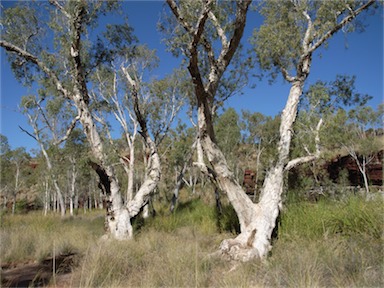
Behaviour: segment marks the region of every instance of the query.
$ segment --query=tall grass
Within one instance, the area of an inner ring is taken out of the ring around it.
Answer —
[[[55,253],[56,254],[78,253],[86,250],[87,246],[96,241],[103,233],[103,227],[104,219],[102,210],[94,213],[89,213],[83,216],[62,218],[58,215],[52,214],[45,216],[36,212],[27,214],[3,215],[1,219],[0,242],[0,248],[1,262],[39,261]]]
[[[371,237],[375,239],[379,239],[383,237],[384,211],[383,200],[371,201],[363,201],[360,197],[354,196],[344,201],[335,201],[323,200],[316,203],[301,202],[290,205],[287,208],[282,214],[279,230],[281,237],[286,238],[292,237],[295,238],[327,238],[328,235],[352,236]]]
[[[352,198],[344,202],[325,201],[311,204],[305,202],[288,205],[281,218],[278,234],[269,258],[263,262],[257,261],[241,264],[226,262],[209,255],[216,250],[223,239],[235,236],[231,228],[236,219],[230,219],[233,214],[227,209],[220,223],[223,233],[218,233],[218,224],[215,209],[196,199],[182,204],[174,214],[170,214],[166,208],[156,210],[160,213],[154,218],[141,222],[133,241],[100,241],[99,237],[102,233],[103,219],[95,216],[89,218],[61,220],[55,217],[42,218],[36,215],[19,216],[13,217],[7,215],[2,224],[2,235],[7,234],[8,240],[1,244],[1,253],[8,259],[22,259],[28,252],[18,253],[18,249],[25,249],[35,257],[50,251],[54,241],[58,247],[69,247],[78,251],[82,256],[81,263],[72,275],[71,287],[274,287],[384,287],[383,272],[383,201],[365,202],[358,198]],[[30,231],[18,241],[14,238],[24,234],[20,230]]]

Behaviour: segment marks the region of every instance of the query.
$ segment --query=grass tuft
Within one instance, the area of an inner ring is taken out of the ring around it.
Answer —
[[[366,202],[358,198],[351,198],[345,202],[321,201],[316,203],[296,202],[288,205],[282,215],[277,237],[269,258],[263,262],[257,261],[241,264],[226,262],[208,255],[216,251],[223,239],[232,237],[237,223],[236,215],[228,208],[224,209],[219,225],[224,233],[219,233],[216,210],[197,199],[188,201],[180,205],[175,213],[169,213],[167,208],[157,209],[160,213],[154,218],[144,220],[133,241],[101,241],[100,237],[103,233],[103,212],[63,219],[52,215],[45,217],[39,214],[17,215],[6,215],[2,217],[0,251],[3,262],[34,260],[61,253],[75,252],[82,256],[79,266],[72,272],[71,287],[213,287],[384,287],[383,270],[383,202],[379,200]]]

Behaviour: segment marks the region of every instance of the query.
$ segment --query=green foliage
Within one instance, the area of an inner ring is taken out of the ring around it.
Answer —
[[[261,8],[260,13],[265,17],[265,21],[259,30],[255,30],[251,40],[253,45],[254,45],[257,59],[262,69],[271,70],[274,66],[286,68],[288,70],[295,68],[294,62],[298,59],[302,51],[301,46],[302,28],[298,24],[304,20],[304,16],[295,7],[292,1],[265,1]]]
[[[368,202],[358,197],[352,197],[343,202],[334,202],[327,200],[320,201],[315,204],[304,202],[288,205],[281,218],[281,223],[279,227],[279,238],[284,239],[315,239],[331,237],[331,235],[335,235],[343,237],[363,237],[380,240],[382,236],[384,222],[381,216],[383,212],[383,203],[381,200]]]
[[[222,114],[218,118],[216,122],[215,129],[215,134],[217,138],[218,144],[224,154],[228,157],[230,152],[234,152],[239,145],[241,141],[241,136],[239,122],[239,116],[233,108],[229,108]]]
[[[242,113],[242,122],[244,137],[244,142],[247,144],[257,145],[256,152],[261,152],[261,162],[265,170],[268,169],[268,165],[275,159],[277,151],[277,140],[279,136],[280,116],[278,115],[274,117],[264,115],[258,112],[252,113],[250,111],[244,110]]]
[[[43,30],[43,26],[39,21],[42,17],[37,8],[43,6],[38,3],[31,3],[25,2],[23,3],[18,3],[13,7],[4,10],[0,21],[6,33],[2,33],[1,38],[32,53],[38,52],[42,50],[41,33]],[[16,78],[21,81],[26,85],[31,85],[36,78],[34,74],[36,68],[21,57],[13,53],[7,53],[8,60],[11,64],[12,69]]]
[[[0,154],[3,158],[6,154],[8,154],[10,150],[11,149],[9,144],[8,139],[5,135],[1,134],[0,135]]]
[[[347,1],[264,1],[259,5],[260,9],[260,13],[264,16],[265,20],[259,29],[255,29],[250,41],[254,46],[257,60],[261,68],[271,72],[272,79],[276,78],[281,68],[288,72],[293,71],[293,75],[297,75],[295,69],[299,69],[298,65],[304,52],[304,46],[303,42],[306,36],[308,25],[308,21],[307,17],[311,18],[312,28],[308,31],[309,35],[306,45],[311,46],[317,43],[345,17],[361,6],[361,1],[349,0]],[[363,30],[363,25],[358,21],[355,20],[344,27],[343,32],[348,33],[356,29]],[[327,41],[322,45],[327,47]]]

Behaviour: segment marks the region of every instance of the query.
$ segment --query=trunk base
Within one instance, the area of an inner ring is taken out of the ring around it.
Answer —
[[[220,243],[219,253],[223,259],[230,261],[232,260],[242,262],[247,262],[255,259],[259,259],[261,258],[258,250],[254,247],[250,246],[246,243],[242,243],[236,239],[225,239],[227,240],[223,240],[221,244]]]
[[[119,210],[109,214],[106,218],[107,230],[107,234],[105,238],[110,238],[108,237],[118,240],[128,240],[133,238],[133,231],[128,210],[125,208],[123,208]]]

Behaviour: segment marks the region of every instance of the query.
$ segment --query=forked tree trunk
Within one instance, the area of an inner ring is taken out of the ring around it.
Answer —
[[[267,174],[260,197],[259,203],[255,204],[251,201],[237,181],[234,179],[233,174],[228,168],[224,156],[214,143],[207,136],[202,142],[206,154],[216,173],[217,180],[221,189],[227,193],[228,197],[238,216],[241,233],[234,239],[228,239],[223,241],[220,246],[221,253],[231,259],[242,261],[248,261],[254,258],[265,258],[271,248],[271,236],[274,229],[281,205],[281,197],[283,190],[284,169],[288,161],[290,143],[291,141],[292,127],[296,117],[297,106],[302,90],[302,82],[292,83],[292,85],[286,106],[281,116],[280,135],[280,141],[278,147],[278,159],[274,167],[271,168]]]
[[[80,114],[80,122],[82,125],[83,129],[91,148],[93,156],[97,159],[98,163],[92,163],[92,167],[96,172],[100,179],[100,184],[104,189],[107,194],[108,200],[106,219],[106,225],[107,231],[111,236],[111,237],[119,240],[130,239],[132,236],[132,228],[128,211],[123,204],[121,193],[121,189],[112,166],[107,164],[106,155],[104,154],[102,141],[87,104],[85,103],[84,99],[80,93],[76,93],[73,98],[76,106],[81,112]]]
[[[143,129],[142,135],[150,153],[148,161],[146,179],[133,199],[124,205],[121,193],[121,189],[114,170],[113,166],[106,164],[106,155],[104,154],[102,141],[88,107],[81,95],[77,94],[74,98],[75,104],[81,111],[80,116],[80,122],[89,142],[94,156],[100,163],[91,163],[94,169],[99,176],[101,184],[106,192],[109,199],[107,206],[106,224],[108,233],[115,239],[122,240],[133,238],[133,231],[131,223],[131,219],[136,216],[144,205],[148,202],[149,196],[157,186],[160,179],[160,161],[155,143],[152,141],[146,129]]]

